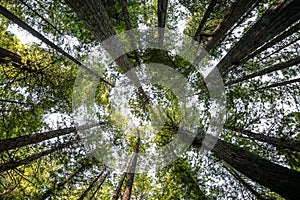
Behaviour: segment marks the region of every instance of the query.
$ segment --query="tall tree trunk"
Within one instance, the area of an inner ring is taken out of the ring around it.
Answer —
[[[54,186],[54,187],[46,191],[39,199],[43,200],[50,196],[50,195],[54,194],[54,192],[60,191],[60,188],[61,190],[63,186],[80,173],[86,168],[89,166],[92,166],[88,163],[85,163],[86,160],[83,160],[85,161],[81,163],[81,166],[69,175],[62,181],[55,185]]]
[[[164,30],[166,22],[167,12],[168,4],[168,0],[158,0],[157,9],[158,25],[159,28],[163,28],[158,30],[158,42],[161,47],[163,44],[164,34]]]
[[[211,12],[212,13],[215,6],[217,2],[217,0],[211,0],[203,16],[199,25],[193,38],[194,40],[192,41],[196,41],[200,42],[201,40],[200,38],[201,32],[205,24],[210,16]]]
[[[255,133],[251,131],[242,129],[242,128],[233,127],[225,126],[226,129],[234,131],[242,134],[247,136],[252,139],[263,142],[265,142],[281,149],[287,149],[300,152],[300,142],[298,141],[289,140],[282,138],[275,137],[264,135],[266,134]]]
[[[140,142],[140,135],[138,131],[138,136],[136,144],[134,151],[134,155],[133,160],[131,165],[130,170],[128,174],[127,182],[124,193],[122,199],[123,200],[129,200],[131,195],[132,188],[134,180],[134,176],[137,162],[139,150]]]
[[[30,33],[34,36],[39,39],[43,42],[57,51],[69,59],[92,75],[96,77],[101,81],[111,86],[113,85],[101,77],[96,73],[92,70],[86,66],[82,64],[82,63],[72,56],[56,45],[41,34],[37,31],[35,30],[29,25],[20,19],[12,13],[2,6],[0,4],[0,14],[1,14],[18,25],[19,26]]]
[[[255,51],[242,60],[241,62],[244,63],[248,60],[255,57],[257,55],[271,47],[280,42],[284,39],[293,34],[297,32],[300,28],[300,23],[299,23],[294,26],[290,28],[275,38],[271,40],[264,45],[260,48]]]
[[[82,200],[86,197],[89,192],[94,186],[98,180],[99,180],[103,173],[104,173],[105,169],[103,169],[100,173],[91,183],[88,187],[80,197],[78,200]]]
[[[14,138],[4,139],[6,140],[0,140],[0,153],[4,151],[5,151],[25,146],[30,144],[34,144],[53,138],[65,135],[79,131],[85,130],[98,126],[110,124],[107,122],[99,122],[101,123],[90,124],[77,127],[73,127],[49,131],[22,136]]]
[[[215,156],[223,160],[230,165],[236,170],[243,174],[254,181],[262,185],[279,194],[283,197],[287,199],[297,199],[300,195],[300,173],[296,171],[292,170],[269,161],[265,159],[261,158],[255,154],[243,150],[236,146],[225,141],[219,139],[212,150]],[[196,137],[192,145],[195,147],[201,148],[202,143],[203,135]]]
[[[90,200],[92,200],[101,187],[105,181],[109,174],[109,172],[105,174],[104,178],[103,178],[98,186],[90,198]]]
[[[268,89],[278,87],[284,86],[295,83],[299,83],[300,82],[300,78],[296,78],[298,79],[294,79],[286,81],[285,81],[278,83],[272,84],[268,86],[257,89],[257,91],[265,90]]]
[[[60,150],[69,146],[77,143],[81,141],[81,139],[76,139],[69,141],[59,145],[58,146],[39,153],[34,154],[25,158],[25,159],[17,161],[11,161],[4,163],[0,165],[0,172],[3,172],[8,170],[12,170],[22,165],[28,164],[38,159]]]
[[[130,62],[118,38],[116,37],[111,37],[117,35],[111,23],[108,15],[101,1],[95,0],[75,0],[77,1],[70,0],[66,0],[66,3],[74,10],[78,17],[78,18],[82,20],[86,26],[91,32],[101,43],[104,48],[110,55],[118,65],[124,73],[128,72],[132,68]],[[141,85],[137,76],[135,73],[126,73],[127,76],[133,83],[142,95],[144,101],[149,103],[149,99],[147,96]],[[109,38],[111,40],[105,40]]]
[[[247,183],[235,170],[230,167],[227,167],[226,164],[222,166],[231,174],[249,191],[259,200],[265,200],[267,199],[261,196],[263,195],[260,195],[257,191],[252,188],[252,186]]]
[[[296,57],[298,58],[295,58],[285,62],[282,62],[273,66],[269,67],[245,76],[228,82],[223,85],[227,86],[231,85],[250,79],[259,76],[265,75],[265,74],[280,70],[290,67],[291,67],[300,63],[300,57]]]
[[[215,48],[225,37],[227,32],[232,28],[234,24],[236,24],[245,13],[248,13],[249,10],[252,10],[258,1],[259,0],[236,0],[231,6],[228,12],[225,16],[221,22],[213,32],[211,37],[209,37],[207,42],[204,47],[204,49],[208,52]],[[188,68],[189,73],[193,71],[195,69],[194,66],[197,66],[203,57],[203,55],[201,54],[197,56],[193,62],[193,65],[190,65],[189,70]]]
[[[277,0],[264,14],[246,33],[235,45],[227,54],[218,64],[217,67],[221,74],[225,74],[234,69],[233,65],[237,66],[241,60],[254,51],[262,45],[276,36],[285,30],[293,24],[299,19],[300,15],[299,9],[299,4],[298,0]]]

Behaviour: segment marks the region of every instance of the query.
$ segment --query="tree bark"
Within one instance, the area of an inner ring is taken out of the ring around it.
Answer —
[[[286,140],[288,139],[274,137],[265,135],[266,134],[255,133],[251,131],[242,129],[243,128],[231,127],[225,126],[225,129],[231,130],[242,134],[247,136],[250,138],[258,141],[265,142],[281,149],[288,149],[292,151],[296,151],[300,152],[300,142],[291,140]]]
[[[299,19],[300,15],[299,9],[299,4],[298,0],[277,0],[264,14],[246,33],[235,45],[219,63],[218,62],[217,68],[219,69],[220,73],[224,75],[234,68],[236,68],[231,66],[233,65],[237,66],[241,60],[254,51],[262,45],[276,36],[285,30]]]
[[[203,16],[199,25],[193,38],[194,40],[200,42],[200,37],[199,39],[202,30],[206,22],[210,16],[211,12],[212,13],[215,6],[217,2],[217,0],[211,0]]]
[[[168,5],[168,0],[158,0],[157,8],[158,26],[158,27],[162,29],[159,29],[158,32],[159,36],[158,37],[158,42],[161,47],[163,44],[164,34],[164,30],[166,22],[167,11]]]
[[[105,170],[104,168],[100,173],[91,183],[88,187],[80,197],[78,200],[83,200],[87,195],[89,191],[93,188],[96,183],[100,178],[104,172]]]
[[[49,131],[22,136],[14,138],[4,139],[6,140],[0,140],[0,153],[4,151],[5,151],[25,146],[30,144],[34,144],[53,138],[69,134],[75,132],[89,129],[97,126],[104,125],[108,124],[108,122],[99,122],[101,123],[90,124],[77,127],[73,127]]]
[[[59,145],[58,146],[39,153],[37,153],[27,157],[24,159],[17,161],[11,161],[4,163],[0,165],[0,172],[9,171],[7,170],[12,170],[22,165],[28,164],[38,159],[60,150],[69,146],[77,143],[81,141],[81,139],[75,139]]]
[[[82,64],[82,63],[72,56],[56,45],[41,34],[35,30],[29,25],[16,16],[12,13],[2,6],[0,4],[0,14],[1,14],[18,25],[19,26],[30,33],[34,36],[39,39],[43,42],[57,51],[69,59],[92,75],[96,77],[101,81],[111,86],[113,86],[113,85],[101,77],[96,73],[92,70],[86,66]]]
[[[281,34],[275,38],[271,40],[260,48],[255,51],[242,60],[241,62],[244,63],[248,60],[255,57],[257,55],[271,47],[280,42],[284,39],[293,34],[297,32],[300,28],[300,23],[299,23],[294,26],[290,28],[286,31]]]
[[[225,141],[219,139],[216,144],[212,151],[215,156],[223,160],[230,165],[236,170],[243,174],[254,181],[262,185],[279,194],[283,197],[287,199],[297,199],[300,195],[300,173],[296,171],[292,170],[269,161],[265,159],[259,157],[255,154],[243,150],[236,146]],[[192,145],[197,148],[201,148],[202,143],[203,135],[196,137]]]
[[[138,132],[138,136],[136,144],[134,151],[134,155],[132,163],[130,168],[130,172],[128,173],[128,177],[127,182],[124,193],[122,199],[123,200],[129,200],[131,195],[132,188],[134,180],[134,176],[137,162],[139,149],[140,143],[140,135]]]
[[[293,59],[292,59],[288,61],[280,63],[275,65],[261,70],[245,76],[228,82],[223,85],[228,86],[247,80],[258,76],[266,75],[265,74],[280,70],[296,65],[300,63],[300,57],[298,57]]]
[[[70,0],[66,0],[66,2],[75,12],[79,18],[83,21],[86,26],[91,32],[101,43],[104,48],[110,55],[118,65],[124,73],[128,72],[132,68],[130,62],[118,38],[116,37],[111,37],[117,35],[111,23],[108,15],[101,1],[95,0],[75,0],[77,1]],[[126,73],[127,76],[140,91],[145,102],[149,102],[149,99],[146,94],[142,88],[138,78],[135,73]],[[110,39],[111,40],[105,40]]]
[[[298,79],[294,79],[286,81],[285,81],[278,83],[272,84],[268,86],[257,89],[257,91],[259,91],[272,88],[284,86],[295,83],[299,83],[300,82],[300,78],[296,78]]]

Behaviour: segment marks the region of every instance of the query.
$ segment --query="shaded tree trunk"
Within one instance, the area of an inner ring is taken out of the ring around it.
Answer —
[[[77,127],[73,127],[49,131],[22,136],[14,138],[4,139],[6,140],[0,140],[0,153],[4,151],[5,151],[25,146],[30,144],[34,144],[53,138],[65,135],[79,131],[86,130],[97,126],[110,124],[107,122],[101,122],[99,123],[85,125]]]
[[[259,71],[253,73],[237,79],[228,82],[224,85],[227,86],[231,85],[250,79],[259,76],[265,75],[265,74],[280,70],[290,67],[291,67],[300,63],[300,57],[299,57],[292,59],[288,61],[280,63],[270,67],[268,67]]]
[[[76,139],[69,141],[59,145],[58,146],[48,150],[38,153],[32,155],[27,157],[24,159],[17,161],[11,161],[4,163],[0,165],[0,172],[3,172],[8,170],[12,170],[22,165],[25,165],[30,163],[38,159],[60,150],[69,146],[77,143],[81,141],[81,139]]]
[[[285,81],[278,83],[272,84],[268,86],[257,89],[259,91],[268,89],[278,87],[289,85],[294,83],[298,83],[300,82],[300,78],[296,78],[298,79],[294,79],[286,81]]]
[[[255,154],[246,151],[236,146],[225,141],[219,139],[216,144],[212,150],[215,156],[223,160],[230,165],[236,170],[243,174],[254,181],[262,185],[279,194],[283,197],[287,199],[297,199],[300,195],[300,173],[296,171],[292,170],[269,161],[265,159],[261,158]],[[196,137],[193,143],[193,147],[201,148],[202,143],[203,135]]]
[[[131,165],[130,170],[128,174],[127,182],[124,193],[122,199],[123,200],[129,200],[130,198],[133,185],[134,180],[134,176],[137,162],[139,150],[140,142],[140,135],[138,131],[138,136],[136,144],[134,151],[134,156]]]
[[[105,181],[109,174],[109,172],[108,172],[101,181],[99,185],[98,186],[95,191],[90,198],[90,200],[92,200],[101,187]]]
[[[210,16],[211,12],[212,13],[215,6],[217,2],[217,0],[211,0],[209,5],[204,14],[199,25],[193,38],[194,40],[200,42],[201,40],[201,36],[200,38],[201,32],[205,24]]]
[[[100,173],[91,183],[88,187],[80,197],[78,200],[82,200],[86,197],[89,192],[94,186],[98,180],[99,180],[103,173],[104,173],[105,169],[103,169]]]
[[[235,45],[222,60],[218,63],[217,67],[221,74],[225,74],[234,69],[233,65],[237,66],[241,60],[254,51],[262,45],[276,36],[285,30],[299,19],[300,15],[299,9],[299,2],[296,0],[277,0],[264,14],[246,33]]]
[[[168,0],[158,0],[157,8],[158,26],[159,28],[163,28],[158,30],[158,44],[159,46],[163,46],[164,32],[164,30],[166,22],[167,12],[168,4]]]
[[[30,33],[34,36],[39,39],[43,42],[57,51],[69,59],[92,75],[96,77],[101,81],[111,86],[113,85],[101,77],[96,73],[92,70],[86,66],[82,64],[82,63],[72,56],[56,45],[30,26],[12,13],[2,6],[0,4],[0,14],[1,14],[18,25],[19,26]]]
[[[284,39],[293,34],[297,32],[300,28],[300,23],[299,23],[294,26],[290,28],[286,31],[281,34],[275,38],[271,40],[264,45],[260,48],[255,51],[249,55],[241,61],[243,63],[250,59],[255,57],[257,55],[271,47],[280,42]]]

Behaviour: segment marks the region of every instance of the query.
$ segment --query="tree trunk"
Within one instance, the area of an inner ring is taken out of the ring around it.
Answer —
[[[111,37],[117,35],[111,23],[108,15],[101,1],[95,0],[75,0],[77,1],[70,0],[66,0],[66,2],[75,12],[79,18],[83,21],[86,26],[96,38],[100,41],[102,46],[110,55],[118,65],[124,73],[128,72],[131,68],[131,64],[118,38],[119,37]],[[149,99],[146,94],[142,88],[138,78],[135,73],[126,73],[127,76],[140,91],[145,102],[149,102]]]
[[[298,79],[294,79],[286,81],[285,81],[278,83],[272,84],[268,86],[257,89],[259,91],[272,88],[284,86],[295,83],[299,83],[300,82],[300,78],[296,78]]]
[[[92,200],[101,187],[108,176],[109,174],[109,172],[107,173],[106,174],[98,186],[95,191],[90,198],[90,200]]]
[[[287,199],[297,199],[300,195],[300,173],[296,171],[287,168],[271,162],[265,159],[259,157],[255,154],[245,151],[234,145],[219,139],[216,144],[212,151],[215,156],[223,160],[230,165],[236,170],[243,174],[254,181],[262,185],[279,194],[283,197]],[[193,145],[195,147],[201,148],[202,143],[203,135],[202,135],[195,138]]]
[[[18,161],[11,161],[4,163],[0,165],[0,172],[3,172],[8,170],[12,170],[22,165],[28,164],[38,159],[55,152],[60,150],[69,146],[77,143],[81,141],[81,139],[75,139],[59,145],[58,146],[48,150],[38,153],[32,155],[25,158],[25,159]]]
[[[122,200],[129,200],[131,195],[132,187],[133,186],[135,170],[137,162],[139,149],[140,143],[140,135],[138,132],[138,136],[134,152],[134,155],[130,170],[128,174],[127,184],[126,185],[125,190],[123,195]]]
[[[217,0],[211,0],[209,5],[204,14],[199,25],[193,38],[194,40],[199,42],[202,40],[199,38],[201,34],[201,32],[206,22],[210,16],[211,12],[212,13],[215,6],[217,2]]]
[[[235,45],[222,60],[218,63],[217,68],[219,69],[220,73],[224,75],[234,68],[230,66],[234,65],[237,66],[241,60],[254,51],[262,45],[276,36],[285,30],[299,19],[300,15],[299,8],[299,4],[298,0],[277,0],[264,14],[246,33]]]
[[[296,65],[300,63],[300,57],[296,57],[298,58],[295,58],[285,62],[282,62],[273,66],[269,67],[253,73],[237,79],[230,81],[223,85],[227,86],[235,84],[258,76],[266,75],[265,74],[280,70]]]
[[[73,127],[49,131],[22,136],[14,138],[4,139],[6,140],[0,140],[0,153],[4,151],[5,151],[25,146],[30,144],[34,144],[53,138],[61,136],[75,132],[89,129],[97,126],[104,125],[108,124],[108,122],[102,122],[98,123],[86,125],[85,125],[77,127]]]
[[[299,23],[294,26],[290,28],[286,31],[281,34],[264,45],[260,48],[255,51],[242,60],[241,62],[244,63],[248,60],[255,57],[257,55],[271,47],[280,42],[284,39],[293,34],[297,32],[300,28],[300,23]]]
[[[87,195],[89,191],[93,188],[96,183],[100,178],[104,172],[105,170],[104,168],[99,175],[93,180],[89,186],[80,197],[78,200],[83,200]]]
[[[247,136],[252,139],[263,142],[265,142],[281,149],[287,149],[300,152],[300,142],[291,140],[287,140],[283,138],[279,138],[265,135],[263,134],[251,132],[252,131],[241,129],[243,128],[231,127],[225,126],[226,129],[234,131],[242,134]]]
[[[27,24],[12,13],[2,6],[0,4],[0,14],[1,14],[18,25],[19,26],[30,33],[34,36],[39,39],[43,42],[57,51],[69,59],[92,75],[96,77],[101,81],[111,86],[113,85],[109,83],[109,82],[102,78],[96,73],[92,70],[86,66],[82,64],[82,63],[72,56],[56,45],[52,42],[46,38],[41,34],[35,30],[29,25]]]
[[[167,11],[168,5],[168,0],[158,0],[157,8],[158,26],[159,28],[163,28],[161,29],[159,29],[158,32],[159,36],[158,37],[158,43],[161,47],[163,44],[164,34],[164,30],[166,22]]]

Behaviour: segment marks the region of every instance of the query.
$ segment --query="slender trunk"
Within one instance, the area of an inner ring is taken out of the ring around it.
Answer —
[[[265,75],[265,74],[280,70],[290,67],[291,67],[300,63],[300,57],[298,57],[285,62],[280,63],[275,65],[261,70],[245,76],[228,82],[224,85],[227,86],[229,86],[246,80],[259,76]]]
[[[83,163],[82,163],[81,167],[77,169],[68,176],[62,181],[57,184],[52,188],[46,191],[40,198],[42,200],[46,199],[48,197],[53,194],[54,194],[54,192],[60,191],[61,188],[67,183],[81,172],[87,167],[87,165]]]
[[[242,16],[250,10],[252,10],[258,1],[259,0],[236,0],[231,6],[228,12],[225,16],[221,22],[213,32],[212,37],[208,38],[208,40],[205,46],[204,45],[204,49],[208,52],[215,48],[225,37],[227,32],[239,21]],[[191,64],[188,70],[190,72],[194,70],[194,66],[197,66],[203,57],[203,55],[201,54],[197,56],[196,57],[194,61],[192,66]]]
[[[90,198],[90,200],[92,200],[103,184],[107,177],[108,177],[109,173],[106,173],[106,174],[98,186],[95,191]]]
[[[300,78],[296,78],[298,79],[294,79],[286,81],[285,81],[278,83],[272,84],[268,86],[257,89],[259,91],[272,88],[284,86],[295,83],[299,83],[300,82]]]
[[[264,14],[246,33],[235,45],[222,60],[218,63],[217,67],[221,74],[225,74],[236,67],[242,59],[248,55],[253,52],[262,45],[270,40],[282,32],[297,21],[300,17],[299,6],[298,0],[277,0]]]
[[[194,39],[193,42],[196,41],[200,42],[201,40],[201,36],[200,38],[201,32],[205,24],[210,16],[211,12],[212,13],[215,6],[217,2],[217,0],[211,0],[209,5],[204,14],[199,25],[193,38]]]
[[[300,142],[292,140],[288,140],[283,138],[274,137],[265,135],[266,134],[255,133],[251,131],[242,129],[243,128],[231,127],[226,126],[225,128],[242,134],[247,136],[252,139],[263,142],[265,142],[281,149],[287,149],[300,152]]]
[[[209,51],[213,49],[217,46],[219,42],[223,40],[227,32],[232,28],[234,24],[238,22],[242,16],[250,10],[252,10],[254,6],[258,1],[256,0],[236,0],[232,5],[227,13],[221,22],[213,32],[212,36],[207,42],[205,46],[205,50]]]
[[[128,177],[127,182],[124,193],[122,199],[123,200],[129,200],[131,195],[132,188],[134,180],[134,176],[137,162],[139,149],[140,143],[140,135],[138,131],[138,136],[136,144],[134,151],[134,155],[130,170],[129,174],[128,172]]]
[[[238,180],[245,188],[249,191],[259,200],[266,200],[266,198],[262,197],[257,191],[252,188],[252,186],[247,183],[234,169],[230,169],[232,168],[226,166],[226,164],[222,166],[224,167],[224,168]]]
[[[119,182],[117,187],[115,191],[114,192],[114,196],[113,194],[112,200],[117,200],[120,194],[122,186],[126,177],[128,171],[129,172],[130,172],[130,168],[132,165],[133,160],[134,158],[134,154],[130,159],[127,166],[126,170],[122,175]]]
[[[255,51],[242,60],[241,62],[244,63],[248,60],[255,57],[257,55],[271,47],[280,42],[284,39],[293,34],[297,32],[300,28],[300,23],[299,23],[294,26],[290,28],[286,31],[281,34],[275,38],[271,40],[260,48]]]
[[[101,77],[95,72],[86,66],[82,64],[82,63],[72,56],[56,45],[30,26],[12,13],[2,6],[0,4],[0,14],[1,14],[18,25],[19,26],[30,33],[37,38],[66,57],[71,60],[76,64],[85,70],[92,75],[96,77],[101,81],[111,86],[114,86]]]
[[[73,127],[49,131],[22,136],[14,138],[4,139],[6,140],[0,140],[0,153],[4,151],[5,151],[25,146],[30,144],[34,144],[53,138],[69,134],[75,132],[89,129],[97,126],[104,125],[108,124],[108,122],[99,122],[101,123],[90,124],[77,127]]]
[[[104,168],[99,175],[93,180],[89,186],[80,197],[78,200],[83,200],[87,195],[89,191],[93,188],[96,183],[100,178],[104,172],[105,170]]]
[[[168,5],[168,0],[158,0],[157,8],[158,26],[159,28],[163,28],[161,29],[159,29],[158,32],[159,36],[158,37],[158,42],[161,47],[163,44],[164,34],[164,30],[166,22],[167,11]]]
[[[22,165],[28,164],[38,159],[53,153],[69,146],[77,143],[81,141],[81,139],[75,139],[59,145],[58,146],[48,150],[38,153],[32,155],[27,157],[24,159],[17,161],[11,161],[4,163],[0,165],[0,172],[9,171],[7,170],[12,170]]]
[[[300,195],[300,173],[296,171],[292,170],[269,161],[260,157],[253,153],[248,152],[236,146],[225,141],[219,139],[216,144],[212,151],[215,156],[223,160],[230,165],[236,170],[243,174],[254,181],[262,185],[279,194],[283,197],[287,199],[297,199]],[[196,137],[193,143],[193,147],[201,148],[202,143],[203,135]]]

